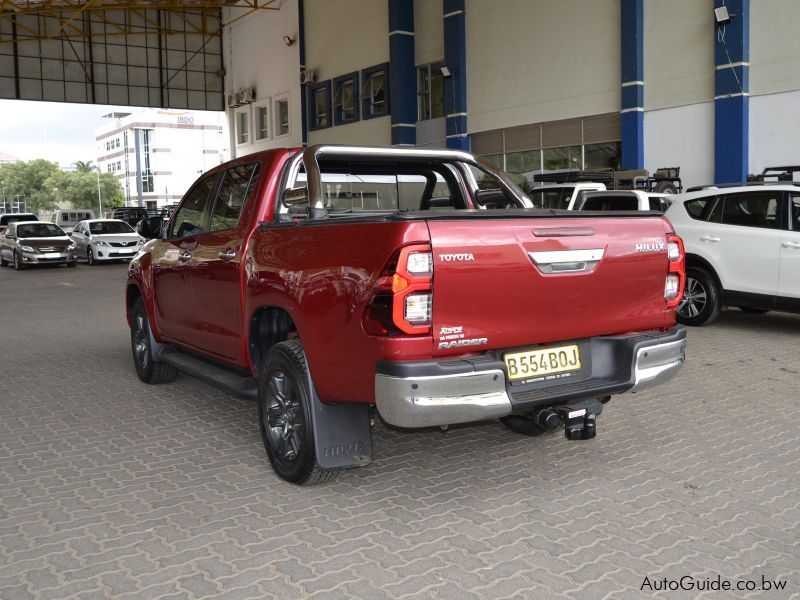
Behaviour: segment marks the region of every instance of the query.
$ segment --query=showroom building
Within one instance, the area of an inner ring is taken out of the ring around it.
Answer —
[[[790,24],[800,20],[800,4],[792,0],[598,0],[592,1],[504,0],[501,7],[487,0],[283,0],[279,11],[250,13],[235,21],[238,9],[226,7],[224,44],[225,88],[233,154],[241,155],[266,148],[324,143],[464,148],[487,157],[521,179],[540,169],[620,167],[634,169],[680,166],[685,185],[741,180],[767,166],[797,163],[794,140],[800,138],[800,119],[793,107],[800,105],[800,51]]]

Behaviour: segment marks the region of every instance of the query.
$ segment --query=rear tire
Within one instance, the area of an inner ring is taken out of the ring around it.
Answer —
[[[153,354],[151,345],[150,326],[143,300],[139,298],[135,302],[131,311],[131,342],[133,358],[137,374],[142,381],[149,384],[160,384],[172,382],[177,377],[178,373],[177,368],[162,362],[158,362],[153,359]]]
[[[311,418],[312,403],[307,366],[302,344],[296,340],[277,343],[269,350],[264,358],[258,379],[258,418],[263,443],[272,467],[278,476],[289,482],[301,485],[313,485],[334,479],[340,471],[325,471],[317,464],[314,434]]]
[[[709,272],[701,268],[688,268],[686,274],[686,286],[683,300],[677,310],[677,321],[685,325],[694,326],[700,326],[712,323],[718,316],[721,308],[719,288],[715,279]]]
[[[656,184],[654,192],[658,193],[671,194],[677,194],[678,192],[677,186],[673,182],[669,181],[661,181]]]

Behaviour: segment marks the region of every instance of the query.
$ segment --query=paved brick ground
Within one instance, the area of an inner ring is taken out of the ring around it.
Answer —
[[[786,591],[752,596],[800,598],[800,420],[797,405],[800,376],[800,317],[777,314],[754,316],[728,310],[713,327],[691,331],[688,364],[677,381],[651,392],[614,399],[601,418],[598,438],[588,443],[568,442],[558,435],[528,440],[494,423],[442,432],[403,433],[376,427],[376,458],[370,466],[322,487],[297,488],[279,481],[270,470],[255,426],[255,407],[183,376],[171,386],[151,387],[139,383],[132,368],[122,308],[123,265],[92,267],[81,264],[77,270],[52,269],[21,272],[0,269],[0,597],[4,600],[35,598],[395,598],[409,596],[429,598],[637,598],[643,581],[679,577],[788,580]],[[697,592],[666,594],[689,598]]]

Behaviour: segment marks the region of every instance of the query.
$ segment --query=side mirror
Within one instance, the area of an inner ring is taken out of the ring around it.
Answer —
[[[142,220],[137,224],[136,229],[137,233],[142,237],[146,239],[160,239],[163,234],[164,220],[159,216],[154,217],[150,217]]]
[[[308,204],[308,190],[306,186],[300,187],[290,188],[285,191],[283,197],[283,201],[286,206],[291,206],[301,204]]]

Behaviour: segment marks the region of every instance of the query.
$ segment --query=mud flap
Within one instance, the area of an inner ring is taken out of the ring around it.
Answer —
[[[317,394],[309,371],[309,379],[308,383],[313,407],[311,417],[314,434],[317,463],[322,469],[329,470],[348,469],[366,466],[372,461],[372,439],[370,423],[370,406],[365,404],[326,404],[321,402]]]

